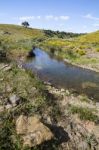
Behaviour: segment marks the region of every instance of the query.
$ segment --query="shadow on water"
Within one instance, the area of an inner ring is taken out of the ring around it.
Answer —
[[[52,57],[48,54],[40,49],[36,48],[34,51],[36,57],[32,59],[28,60],[27,61],[23,66],[24,67],[27,69],[29,69],[36,73],[40,79],[47,82],[51,82],[54,86],[58,88],[62,88],[69,89],[77,93],[82,93],[86,94],[89,98],[94,99],[98,101],[99,99],[99,73],[86,69],[85,69],[78,67],[72,65],[56,59],[57,58]]]

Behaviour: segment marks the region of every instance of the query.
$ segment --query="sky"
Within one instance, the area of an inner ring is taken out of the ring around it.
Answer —
[[[16,24],[21,25],[22,22],[27,21],[29,22],[30,26],[34,28],[47,29],[63,31],[70,32],[84,33],[85,32],[93,32],[97,30],[99,30],[99,0],[0,0],[0,24]]]

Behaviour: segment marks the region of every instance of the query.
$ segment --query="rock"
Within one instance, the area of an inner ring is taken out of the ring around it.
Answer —
[[[79,150],[88,150],[89,148],[87,147],[89,147],[87,142],[83,141],[79,143],[78,146]]]
[[[4,107],[7,109],[11,109],[12,107],[12,105],[10,104],[8,104]]]
[[[8,67],[4,68],[4,71],[8,71],[12,69],[12,67],[10,66],[6,66]]]
[[[45,113],[43,116],[44,121],[48,124],[52,124],[52,118]]]
[[[66,91],[66,94],[69,95],[70,95],[70,93],[67,89]]]
[[[3,65],[0,69],[0,70],[7,71],[11,70],[12,66],[11,68],[11,65],[7,64],[5,65]]]
[[[2,106],[0,106],[0,113],[4,111],[4,107]]]
[[[12,87],[10,85],[6,85],[6,92],[11,93],[12,91]]]
[[[64,90],[63,88],[59,91],[64,92],[65,92],[65,88]]]
[[[72,62],[68,59],[64,59],[64,62],[70,63]]]
[[[9,99],[9,103],[13,105],[11,106],[15,106],[19,104],[21,99],[20,98],[20,97],[14,94],[10,96]]]
[[[22,115],[16,120],[16,128],[17,134],[21,135],[21,136],[23,140],[23,146],[27,146],[31,147],[42,144],[44,142],[52,139],[53,137],[53,135],[49,128],[42,123],[40,121],[37,117],[33,116],[29,117]]]
[[[28,57],[35,57],[35,53],[33,51],[34,50],[29,51],[27,58]]]

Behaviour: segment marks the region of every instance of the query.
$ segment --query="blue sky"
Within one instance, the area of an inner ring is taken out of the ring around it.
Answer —
[[[25,20],[29,22],[31,26],[32,27],[37,28],[48,29],[64,31],[71,32],[92,32],[98,30],[99,30],[99,0],[1,0],[0,3],[0,23],[9,24],[21,24],[21,22],[25,21]]]

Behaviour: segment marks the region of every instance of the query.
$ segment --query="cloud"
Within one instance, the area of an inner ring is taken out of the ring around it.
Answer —
[[[34,20],[35,18],[35,16],[21,16],[23,17],[19,17],[20,22],[21,21],[25,21],[25,20],[29,21],[30,20]]]
[[[65,21],[69,19],[71,17],[67,16],[57,16],[49,15],[44,17],[46,18],[44,19],[48,20],[52,20],[56,21],[61,20]]]
[[[67,16],[60,16],[60,19],[63,20],[67,20],[71,17]]]
[[[54,19],[54,16],[53,15],[49,15],[44,17],[46,18],[44,19],[49,20]]]
[[[99,18],[97,17],[92,16],[91,14],[88,14],[82,17],[93,20],[99,20]]]
[[[41,19],[41,16],[37,16],[37,19]]]
[[[68,16],[57,16],[51,15],[48,15],[44,16],[40,17],[42,16],[25,16],[17,17],[13,17],[13,19],[16,19],[20,21],[26,21],[39,20],[41,19],[49,21],[51,20],[56,21],[60,21],[58,20],[63,21],[65,21],[71,18]]]

